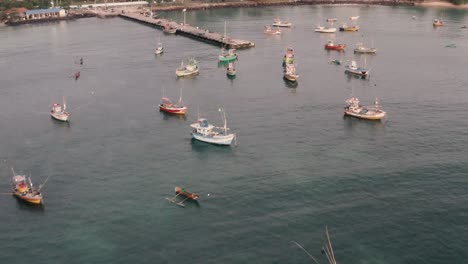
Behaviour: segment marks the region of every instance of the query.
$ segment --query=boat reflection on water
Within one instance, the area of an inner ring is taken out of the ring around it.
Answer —
[[[297,82],[292,82],[284,78],[283,77],[284,84],[285,82],[285,87],[288,88],[297,88],[298,86],[298,82],[296,81]]]
[[[385,127],[386,119],[380,120],[368,120],[360,119],[350,116],[345,115],[344,114],[343,119],[344,130],[346,134],[352,134],[357,133],[362,135],[362,134],[367,132],[368,133],[372,135],[376,135],[381,134],[385,132]]]
[[[68,127],[66,128],[70,127],[71,122],[70,121],[66,122],[60,121],[53,118],[50,118],[50,119],[54,125],[56,125],[58,127]]]
[[[216,155],[229,153],[230,155],[233,151],[233,148],[224,146],[225,145],[220,145],[212,144],[200,141],[193,138],[191,138],[191,144],[192,150],[201,153],[212,154]]]
[[[14,196],[14,197],[17,202],[18,209],[22,210],[26,210],[35,213],[40,214],[44,214],[45,212],[44,204],[43,203],[39,204],[34,204],[30,203],[18,198],[19,197]]]
[[[163,120],[168,120],[175,119],[182,120],[186,121],[187,119],[186,115],[176,115],[168,113],[161,111],[160,112],[161,116],[162,114]]]
[[[227,67],[229,63],[228,61],[218,61],[218,68],[227,68]]]

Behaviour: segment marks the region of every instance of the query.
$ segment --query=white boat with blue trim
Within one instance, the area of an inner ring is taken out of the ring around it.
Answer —
[[[224,121],[224,127],[216,127],[209,123],[206,118],[199,118],[196,123],[190,125],[193,129],[191,133],[192,137],[197,140],[208,143],[219,145],[224,145],[228,146],[232,144],[236,137],[236,133],[228,133],[229,128],[227,128],[226,116],[224,110],[220,109],[219,110],[222,114]]]

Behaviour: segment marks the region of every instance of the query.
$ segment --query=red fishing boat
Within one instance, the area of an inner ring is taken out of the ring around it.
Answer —
[[[344,51],[346,47],[346,44],[336,44],[332,41],[331,40],[326,43],[328,44],[325,44],[325,49],[330,50]]]
[[[178,103],[174,104],[170,99],[166,97],[162,97],[161,100],[161,102],[159,106],[160,111],[166,112],[166,113],[183,115],[186,114],[187,108],[188,107],[181,105],[181,99]]]

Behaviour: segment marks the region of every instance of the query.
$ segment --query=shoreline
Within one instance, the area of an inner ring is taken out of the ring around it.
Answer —
[[[241,2],[219,3],[193,3],[181,5],[161,6],[155,6],[151,7],[151,11],[179,11],[185,9],[188,11],[191,10],[200,10],[224,8],[254,7],[275,6],[288,6],[311,5],[372,5],[395,6],[414,6],[421,1],[399,0],[326,0],[310,1],[304,0],[286,1],[282,0],[280,1],[273,1],[255,2],[247,1]]]
[[[429,1],[431,2],[426,2],[416,3],[416,6],[428,7],[445,8],[466,9],[468,9],[468,4],[458,5],[453,4],[449,2],[441,1]]]

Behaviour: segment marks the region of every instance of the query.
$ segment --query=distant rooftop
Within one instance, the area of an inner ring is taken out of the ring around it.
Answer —
[[[26,11],[26,15],[45,14],[48,13],[56,13],[61,11],[59,10],[64,10],[61,8],[51,8],[49,9],[44,9],[30,10]]]

